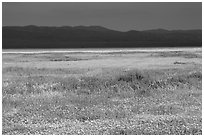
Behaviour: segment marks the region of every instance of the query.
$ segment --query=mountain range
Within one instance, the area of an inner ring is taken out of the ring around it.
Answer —
[[[77,26],[73,27],[69,26],[53,27],[28,25],[30,26],[2,26],[2,49],[17,48],[122,48],[151,47],[202,47],[202,30],[173,30],[157,29],[140,31],[132,30],[124,32],[109,29],[104,27],[98,26]]]

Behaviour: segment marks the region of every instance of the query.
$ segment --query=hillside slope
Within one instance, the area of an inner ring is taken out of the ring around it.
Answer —
[[[12,48],[99,48],[132,47],[190,47],[188,46],[195,47],[202,46],[202,30],[172,30],[172,31],[161,29],[150,30],[140,31],[130,30],[132,31],[123,32],[112,30],[99,26],[81,26],[71,27],[69,26],[57,27],[35,26],[32,25],[28,26],[22,26],[24,27],[16,26],[6,26],[2,28],[2,41],[3,49]]]

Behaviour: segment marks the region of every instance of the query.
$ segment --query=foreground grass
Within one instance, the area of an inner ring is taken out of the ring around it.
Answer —
[[[176,135],[181,134],[202,134],[202,91],[201,87],[202,76],[201,69],[196,68],[192,69],[140,70],[121,71],[116,73],[109,73],[107,77],[105,74],[101,77],[97,76],[92,77],[83,75],[79,77],[62,77],[63,74],[72,73],[66,70],[40,70],[40,76],[36,75],[38,71],[34,69],[12,68],[7,68],[2,72],[15,74],[13,78],[4,79],[3,84],[2,103],[3,117],[2,134],[100,134],[123,134],[121,135],[130,134],[172,134]],[[56,73],[55,77],[49,73]],[[23,75],[28,77],[19,77]]]

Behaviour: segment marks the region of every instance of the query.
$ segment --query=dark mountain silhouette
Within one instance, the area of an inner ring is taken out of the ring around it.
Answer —
[[[143,32],[147,32],[158,33],[166,33],[170,32],[170,31],[163,29],[159,28],[159,29],[146,30]]]
[[[195,47],[202,46],[202,30],[168,30],[160,29],[140,31],[133,30],[125,32],[122,32],[105,28],[100,26],[78,26],[74,27],[66,26],[59,27],[37,26],[31,25],[29,26],[4,26],[2,29],[2,41],[3,49],[12,48],[115,48],[126,47],[124,48],[131,47]]]

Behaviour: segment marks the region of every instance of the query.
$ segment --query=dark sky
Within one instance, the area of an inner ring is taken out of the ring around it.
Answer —
[[[106,27],[112,29],[124,31],[131,30],[141,30],[162,28],[165,29],[202,29],[202,3],[200,2],[189,3],[185,2],[163,3],[156,2],[152,3],[148,2],[144,3],[137,2],[129,3],[120,2],[114,3],[101,3],[97,2],[93,3],[69,3],[71,2],[63,3],[42,3],[38,2],[34,3],[29,2],[25,3],[26,2],[16,3],[12,2],[6,3],[4,2],[2,5],[3,22],[3,26],[21,26],[28,25],[51,26],[73,26],[84,25],[88,26],[93,25],[98,25]]]

